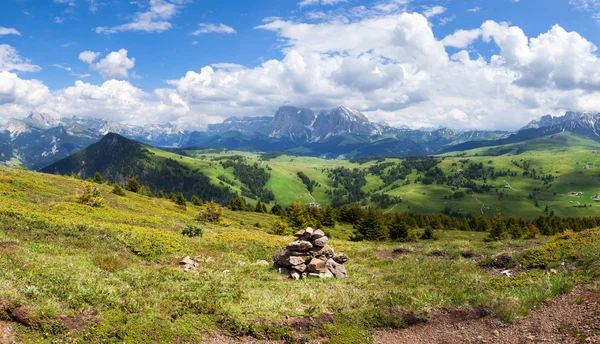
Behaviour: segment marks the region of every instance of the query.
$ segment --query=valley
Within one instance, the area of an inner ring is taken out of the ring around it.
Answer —
[[[50,173],[67,174],[75,173],[89,179],[98,171],[109,180],[124,184],[127,179],[135,177],[151,187],[152,191],[183,192],[189,198],[195,193],[205,200],[218,199],[226,206],[235,194],[241,194],[249,205],[253,205],[260,196],[249,191],[249,181],[240,180],[232,161],[240,162],[240,167],[254,168],[266,175],[260,187],[273,194],[272,199],[261,199],[265,204],[286,206],[297,200],[305,204],[314,202],[321,205],[332,204],[336,207],[354,203],[364,206],[375,206],[386,212],[407,212],[427,214],[443,213],[460,217],[481,216],[491,217],[498,211],[507,216],[532,218],[539,216],[579,217],[600,215],[600,206],[594,198],[600,191],[598,184],[600,176],[600,143],[565,132],[517,143],[424,157],[392,158],[325,159],[313,157],[282,154],[239,151],[222,148],[198,148],[163,150],[142,145],[114,134],[100,142],[95,149],[87,149],[43,170]],[[310,193],[298,173],[304,174],[313,185]],[[108,140],[117,140],[118,152],[107,146]],[[207,186],[201,191],[188,183],[198,183]],[[180,178],[192,178],[183,185]]]

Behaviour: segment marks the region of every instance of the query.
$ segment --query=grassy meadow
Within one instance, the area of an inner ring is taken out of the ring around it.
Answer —
[[[15,168],[0,167],[0,321],[11,323],[17,341],[27,343],[83,343],[87,342],[126,343],[169,343],[200,342],[218,335],[282,340],[299,343],[318,338],[331,343],[370,343],[377,328],[403,328],[416,320],[425,322],[430,311],[436,307],[481,308],[508,324],[538,308],[542,300],[570,290],[575,284],[586,283],[598,290],[600,231],[596,229],[549,238],[484,242],[485,233],[450,231],[435,231],[439,239],[407,243],[348,242],[352,229],[342,224],[327,230],[331,237],[330,244],[336,251],[347,253],[351,260],[346,264],[350,278],[343,280],[287,280],[270,266],[251,265],[258,260],[271,261],[271,255],[291,241],[292,237],[267,234],[276,217],[272,215],[224,210],[221,222],[203,225],[204,236],[191,238],[181,234],[182,229],[192,223],[205,206],[189,205],[184,209],[165,199],[150,198],[129,192],[124,196],[113,195],[111,185],[96,185],[106,205],[92,208],[77,201],[84,191],[83,182],[75,178],[47,175]],[[326,187],[328,180],[320,171],[320,159],[283,156],[267,162],[273,169],[269,187],[297,192],[282,197],[280,203],[300,197],[302,183],[290,184],[300,169]],[[499,273],[493,259],[501,254],[511,257],[513,262],[501,269],[513,269],[515,276],[509,278]],[[560,167],[561,177],[577,179],[579,168],[560,159],[553,169]],[[201,261],[198,271],[184,273],[178,264],[186,254]],[[208,156],[204,158],[183,157],[182,161],[221,173]],[[416,204],[421,191],[414,185],[399,192]],[[582,163],[594,157],[583,148],[579,156],[572,152],[568,156]],[[424,192],[437,196],[444,192],[433,185]],[[556,160],[550,155],[538,159],[543,166]],[[323,203],[324,190],[315,190],[314,197]],[[492,157],[496,164],[504,163],[512,157]],[[522,184],[515,180],[514,188],[525,188],[528,181],[523,179]],[[334,160],[326,163],[351,166],[350,162]]]

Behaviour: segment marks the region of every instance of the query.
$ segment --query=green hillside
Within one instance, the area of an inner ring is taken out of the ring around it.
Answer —
[[[73,172],[90,179],[97,170],[110,180],[124,184],[128,178],[136,177],[155,191],[182,192],[189,198],[195,193],[205,200],[214,199],[226,205],[234,194],[241,194],[249,204],[254,204],[259,197],[264,202],[286,206],[297,200],[306,203],[332,204],[336,206],[353,203],[365,206],[377,206],[385,211],[436,214],[442,212],[459,216],[493,216],[498,210],[508,216],[529,218],[552,215],[567,217],[600,216],[600,204],[592,198],[600,191],[600,143],[567,133],[561,133],[520,143],[449,153],[435,157],[353,159],[326,159],[268,153],[234,151],[220,148],[167,151],[145,146],[115,135],[110,139],[125,142],[119,151],[105,148],[107,139],[42,171],[67,175]],[[311,193],[299,176],[299,172],[305,175],[313,186]]]
[[[207,207],[188,204],[185,209],[170,201],[127,192],[122,197],[112,193],[113,187],[105,184],[92,184],[73,178],[0,167],[0,328],[10,341],[29,343],[79,343],[88,342],[125,343],[225,342],[229,337],[270,339],[298,342],[316,339],[333,343],[370,343],[378,330],[403,328],[427,320],[436,308],[478,310],[480,316],[490,315],[503,326],[540,308],[543,300],[568,291],[576,284],[597,281],[599,230],[570,233],[554,238],[484,242],[485,233],[455,231],[450,228],[435,233],[439,240],[422,240],[416,243],[351,242],[346,240],[352,229],[342,224],[326,230],[332,238],[329,243],[336,251],[347,253],[351,260],[346,264],[350,278],[341,280],[287,280],[270,266],[251,265],[258,260],[271,261],[271,255],[291,241],[293,237],[268,234],[276,217],[272,215],[224,210],[219,222],[200,224],[196,219]],[[519,267],[514,278],[499,275],[493,265],[499,253],[512,257],[512,263],[526,267],[544,267],[525,270]],[[178,263],[187,254],[201,262],[197,271],[184,273]],[[281,164],[294,167],[310,165],[316,160],[292,158],[280,157]],[[190,237],[181,235],[183,228],[203,228],[204,236]],[[94,189],[94,203],[83,197],[87,188]],[[207,161],[183,158],[186,164],[211,164]],[[286,169],[280,173],[291,179]],[[105,204],[98,208],[87,204]],[[546,272],[554,266],[556,273]]]

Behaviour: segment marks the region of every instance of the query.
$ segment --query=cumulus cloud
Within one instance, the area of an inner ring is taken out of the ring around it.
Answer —
[[[481,29],[477,29],[469,30],[458,30],[451,34],[445,37],[442,42],[444,46],[458,48],[465,48],[472,44],[476,40],[481,36]]]
[[[0,36],[3,35],[16,35],[21,36],[21,33],[17,30],[13,28],[0,27]]]
[[[304,0],[298,3],[299,7],[303,7],[313,5],[334,5],[338,3],[345,2],[347,2],[347,0]]]
[[[444,13],[446,10],[446,8],[442,6],[436,5],[438,6],[428,7],[423,13],[423,15],[427,18],[433,17]]]
[[[171,19],[179,12],[186,0],[149,0],[148,5],[145,11],[140,11],[134,14],[130,22],[120,25],[109,27],[102,26],[95,29],[97,33],[111,34],[128,31],[137,31],[153,33],[166,31],[172,28]],[[97,8],[97,4],[92,7],[92,2],[89,8]]]
[[[0,44],[0,71],[27,72],[36,72],[42,69],[41,67],[31,64],[31,61],[29,59],[21,57],[16,49],[9,45],[4,44]]]
[[[547,113],[556,114],[565,110],[600,111],[600,66],[596,46],[577,32],[570,32],[557,25],[534,37],[530,37],[520,28],[503,22],[487,21],[478,27],[459,30],[441,39],[436,38],[430,21],[423,14],[401,12],[408,0],[381,0],[371,7],[354,10],[346,20],[326,15],[314,22],[271,18],[255,29],[274,33],[283,57],[264,61],[259,66],[249,67],[228,63],[218,63],[188,71],[183,75],[168,81],[166,86],[147,93],[125,81],[110,79],[131,76],[135,61],[123,50],[111,53],[101,60],[98,53],[84,51],[79,57],[109,80],[100,85],[78,82],[68,88],[49,93],[42,83],[25,80],[9,72],[3,73],[0,111],[9,106],[15,111],[31,107],[62,115],[74,114],[109,117],[114,120],[135,123],[145,123],[170,121],[198,126],[216,122],[229,115],[268,115],[287,102],[317,110],[345,104],[361,110],[373,121],[385,121],[393,125],[430,126],[446,126],[460,128],[516,129],[532,119]],[[482,57],[476,49],[479,40],[494,48],[494,56]],[[27,99],[28,92],[15,92],[6,79],[24,89],[37,90],[39,96]]]
[[[232,34],[236,33],[236,30],[231,27],[221,23],[217,25],[213,24],[212,24],[203,23],[199,24],[199,29],[198,29],[191,34],[196,35],[197,35],[209,33],[213,33]]]
[[[80,53],[78,58],[82,61],[87,63],[90,64],[98,58],[101,54],[97,52],[88,51],[84,51]]]
[[[125,48],[118,51],[114,51],[110,53],[96,63],[93,63],[99,56],[101,54],[89,51],[80,52],[79,59],[89,64],[91,69],[99,72],[102,77],[106,79],[115,78],[129,78],[129,71],[135,67],[135,58],[128,58],[128,52]]]

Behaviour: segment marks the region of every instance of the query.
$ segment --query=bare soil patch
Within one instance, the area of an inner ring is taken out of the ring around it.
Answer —
[[[434,311],[426,324],[418,324],[403,330],[386,330],[377,332],[375,336],[375,343],[386,344],[393,343],[438,344],[486,343],[513,344],[546,343],[600,343],[600,292],[587,290],[582,287],[577,287],[571,293],[560,295],[556,299],[542,303],[538,311],[532,311],[529,316],[518,320],[515,324],[506,325],[496,318],[473,310],[447,310],[441,309]]]
[[[414,252],[413,251],[407,248],[396,248],[398,249],[390,250],[377,250],[376,252],[376,256],[380,259],[394,259],[398,257],[404,255],[411,254]]]
[[[12,325],[10,322],[0,321],[0,343],[4,343],[9,344],[15,343],[14,333],[13,330]]]

